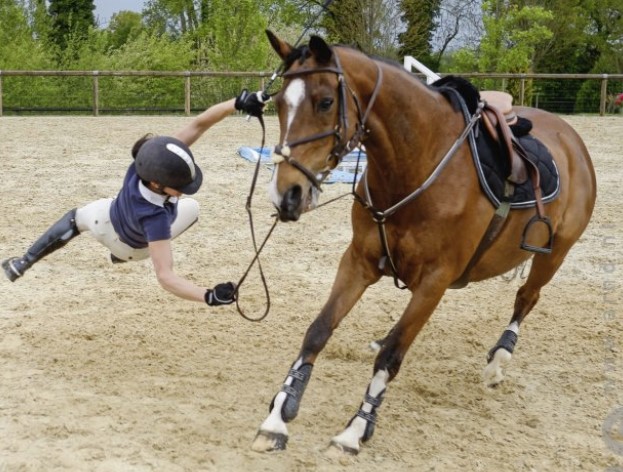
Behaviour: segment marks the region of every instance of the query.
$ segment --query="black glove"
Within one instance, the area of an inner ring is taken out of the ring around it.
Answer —
[[[239,96],[235,99],[235,108],[252,116],[258,117],[262,115],[266,103],[270,100],[270,96],[266,92],[260,91],[252,93],[249,93],[247,89],[243,89]]]
[[[207,289],[204,296],[205,303],[210,306],[217,306],[231,304],[236,300],[236,285],[231,282],[218,284],[212,289]]]

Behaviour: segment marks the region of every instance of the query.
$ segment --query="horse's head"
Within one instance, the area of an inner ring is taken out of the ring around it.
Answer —
[[[342,156],[348,152],[348,141],[352,137],[357,121],[357,107],[347,106],[354,96],[347,94],[339,58],[332,48],[320,37],[312,36],[308,45],[296,48],[278,38],[272,32],[266,31],[272,46],[284,62],[283,86],[274,98],[280,122],[280,141],[275,150],[276,165],[270,189],[271,199],[278,210],[281,221],[296,221],[303,212],[315,207],[322,177],[337,165]]]

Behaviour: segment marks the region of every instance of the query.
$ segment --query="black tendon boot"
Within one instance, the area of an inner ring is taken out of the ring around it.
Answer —
[[[31,267],[36,262],[58,249],[62,247],[70,240],[79,234],[75,220],[76,209],[72,209],[61,218],[46,231],[27,251],[22,257],[15,257],[7,259],[2,262],[2,267],[9,280],[13,282],[23,275],[25,271]]]

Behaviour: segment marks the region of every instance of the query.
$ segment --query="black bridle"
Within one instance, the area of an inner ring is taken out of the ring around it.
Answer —
[[[281,77],[286,78],[322,73],[333,73],[337,75],[338,81],[338,120],[335,128],[289,142],[285,142],[275,147],[274,153],[282,158],[275,161],[276,165],[283,160],[304,174],[311,183],[317,190],[321,192],[321,185],[331,169],[335,168],[342,158],[362,142],[368,132],[366,125],[370,112],[379,93],[383,76],[381,67],[377,64],[377,77],[373,91],[365,113],[363,113],[359,99],[353,90],[347,85],[338,55],[333,51],[336,67],[322,67],[284,72]],[[334,145],[326,159],[327,166],[333,160],[333,166],[320,172],[320,178],[312,171],[291,156],[292,149],[298,146],[323,139],[333,137],[335,141]],[[349,127],[347,108],[347,89],[350,93],[357,109],[357,117],[358,121],[354,133],[349,139],[346,135]]]

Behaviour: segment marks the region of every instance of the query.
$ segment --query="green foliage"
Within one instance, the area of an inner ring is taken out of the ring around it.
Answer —
[[[95,6],[93,0],[49,0],[48,12],[52,20],[52,25],[50,33],[50,40],[62,50],[70,46],[76,47],[70,43],[82,40],[87,38],[91,29],[96,27],[94,13]]]
[[[28,23],[27,13],[24,9],[19,7],[15,2],[7,0],[0,0],[0,70],[4,69],[45,68],[51,63],[47,60],[45,51],[41,44],[33,38],[33,33]]]
[[[269,45],[264,33],[266,23],[263,16],[257,14],[259,3],[254,0],[240,0],[233,2],[225,0],[220,2],[214,6],[212,16],[206,27],[205,33],[211,39],[207,55],[208,61],[207,65],[209,69],[226,71],[237,70],[257,70],[266,67]],[[230,21],[234,17],[238,21]]]
[[[596,72],[607,70],[610,72],[623,72],[623,0],[595,0],[589,9],[590,27],[589,31],[591,32],[589,44],[594,48],[595,52],[593,55],[595,58],[592,71]]]
[[[185,34],[194,32],[198,29],[200,24],[209,16],[210,6],[213,1],[202,1],[198,2],[191,0],[148,0],[144,12],[144,18],[149,29],[158,34],[167,34],[173,37],[180,37]]]
[[[117,50],[112,51],[109,55],[109,62],[111,70],[187,70],[193,57],[192,46],[190,40],[174,40],[165,36],[159,36],[143,32],[133,41],[126,44]]]
[[[108,34],[107,40],[109,47],[113,50],[118,50],[123,46],[136,40],[145,29],[142,23],[142,18],[140,14],[132,11],[120,11],[120,12],[113,14],[109,24],[106,30]]]
[[[455,51],[444,63],[444,69],[456,72],[473,71],[490,72],[585,73],[623,73],[623,0],[487,0],[483,5],[485,33],[479,49]],[[527,81],[526,102],[534,104],[537,100],[540,107],[562,113],[595,110],[600,98],[600,87],[598,81],[550,80],[540,82],[537,90]],[[505,85],[498,81],[487,81],[484,87],[500,89],[504,86],[518,98],[516,85],[511,84]],[[560,94],[563,89],[565,98],[554,100],[549,98]]]
[[[326,31],[326,37],[330,42],[346,44],[356,47],[369,54],[397,59],[397,32],[399,28],[399,14],[394,7],[393,3],[381,0],[340,0],[332,3],[329,9],[329,14],[323,16],[321,24]]]
[[[193,56],[190,40],[174,40],[168,37],[159,36],[143,32],[133,41],[112,52],[108,57],[108,69],[114,70],[187,71]],[[143,78],[129,77],[119,77],[109,78],[101,78],[103,92],[100,98],[103,108],[169,108],[180,107],[184,102],[184,87],[183,78],[177,78],[147,77]]]
[[[266,40],[264,29],[269,28],[293,44],[320,10],[322,1],[294,0],[147,0],[142,14],[126,11],[115,14],[106,28],[98,28],[94,21],[92,0],[0,0],[0,69],[53,70],[150,70],[273,71],[279,62]],[[414,55],[433,69],[454,72],[584,72],[623,73],[623,0],[484,0],[482,4],[484,33],[478,47],[449,51],[441,65],[436,64],[430,46],[432,33],[443,12],[441,0],[340,0],[332,2],[330,15],[325,14],[307,33],[322,33],[330,42],[352,44],[369,53],[396,59],[405,54]],[[3,77],[3,103],[8,108],[48,107],[52,109],[91,108],[93,78],[67,77],[59,78]],[[102,77],[100,81],[100,102],[105,109],[142,108],[179,108],[183,102],[184,79],[167,77],[149,78]],[[534,103],[538,96],[540,106],[554,108],[558,111],[593,110],[601,92],[597,81],[540,81],[538,90],[526,81],[526,103]],[[234,95],[243,87],[256,88],[258,79],[196,78],[192,79],[192,103],[206,105]],[[481,88],[507,89],[518,98],[519,80],[479,82]],[[566,96],[563,102],[551,103],[544,99],[564,87]],[[620,93],[620,83],[611,81],[608,94]]]
[[[516,73],[524,73],[533,71],[533,64],[534,56],[538,48],[552,37],[552,33],[545,24],[553,18],[553,13],[539,6],[519,6],[499,0],[484,0],[482,6],[484,27],[486,34],[482,39],[478,50],[470,50],[466,49],[456,52],[453,57],[453,63],[450,69],[454,72],[468,71]],[[519,81],[503,82],[497,80],[490,79],[482,81],[481,89],[505,90],[512,94],[517,100],[520,96]],[[526,91],[528,102],[530,99],[531,89],[529,85]]]
[[[591,81],[585,81],[578,90],[575,102],[575,112],[589,112],[595,109],[595,104],[599,104],[601,96],[601,82],[596,80]],[[609,112],[614,112],[614,99],[621,93],[623,93],[623,80],[614,80],[610,79],[607,83],[607,87],[606,91],[607,97],[607,108]],[[611,59],[604,54],[595,65],[593,69],[594,73],[601,73],[606,74],[610,73],[612,65]]]
[[[532,61],[537,48],[546,41],[554,35],[544,23],[553,18],[552,12],[541,7],[535,6],[527,6],[519,7],[512,4],[505,6],[500,0],[484,0],[483,5],[483,19],[486,35],[480,43],[479,66],[481,72],[529,72],[532,68]]]
[[[413,56],[433,70],[439,70],[439,64],[432,57],[432,53],[431,41],[436,25],[436,19],[439,15],[441,3],[441,0],[401,0],[402,19],[406,24],[406,30],[398,35],[400,43],[399,56],[409,55]]]

